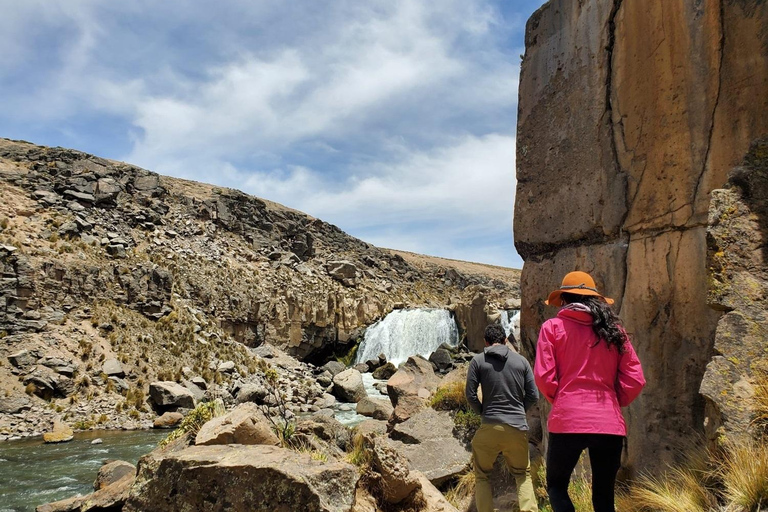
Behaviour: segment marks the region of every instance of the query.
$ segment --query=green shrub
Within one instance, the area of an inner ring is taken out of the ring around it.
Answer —
[[[181,422],[178,428],[172,432],[165,439],[160,442],[159,446],[164,447],[173,441],[180,438],[185,435],[192,437],[196,436],[201,427],[207,422],[214,418],[222,415],[225,411],[224,406],[220,399],[210,402],[205,402],[201,403],[193,410],[188,413]]]
[[[466,398],[465,391],[465,386],[463,382],[458,381],[454,381],[438,388],[430,401],[430,406],[437,410],[460,411],[469,411],[469,405]]]
[[[454,421],[455,425],[461,429],[464,429],[468,431],[473,431],[478,429],[481,423],[481,416],[477,414],[470,410],[471,411],[458,411],[454,417]]]

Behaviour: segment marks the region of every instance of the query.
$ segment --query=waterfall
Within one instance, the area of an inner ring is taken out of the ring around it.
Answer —
[[[520,310],[500,310],[501,316],[500,323],[507,335],[513,334],[516,342],[519,343],[520,339]]]
[[[368,327],[365,333],[364,339],[357,352],[356,362],[362,362],[375,358],[381,353],[396,366],[406,361],[408,357],[418,354],[426,358],[441,345],[445,343],[451,346],[457,346],[459,341],[458,328],[449,311],[440,309],[413,309],[411,310],[397,310],[390,313],[383,319]]]

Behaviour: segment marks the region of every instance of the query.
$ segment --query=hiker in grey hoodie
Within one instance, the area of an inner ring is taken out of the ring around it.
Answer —
[[[482,423],[472,440],[473,457],[476,480],[476,505],[479,512],[493,512],[493,499],[489,477],[499,453],[503,454],[508,467],[516,481],[520,512],[536,512],[538,509],[531,478],[528,445],[528,428],[525,412],[539,399],[531,367],[526,359],[506,346],[506,336],[500,324],[487,325],[484,335],[486,345],[484,352],[475,356],[469,365],[466,387],[466,396],[472,410],[482,416]],[[478,398],[478,385],[482,390],[482,403]]]

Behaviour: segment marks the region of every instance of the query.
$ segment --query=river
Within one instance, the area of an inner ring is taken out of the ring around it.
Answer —
[[[84,495],[93,492],[93,482],[102,463],[108,459],[124,460],[135,464],[141,456],[151,451],[170,431],[101,431],[77,433],[73,441],[59,444],[46,444],[39,438],[0,442],[0,512],[22,512],[33,511],[38,505],[70,497],[79,493]],[[102,444],[91,444],[97,438],[104,440]]]

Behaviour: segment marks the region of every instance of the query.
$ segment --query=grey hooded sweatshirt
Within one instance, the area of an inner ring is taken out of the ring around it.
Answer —
[[[537,402],[539,396],[534,381],[533,372],[527,360],[504,345],[496,344],[485,348],[484,352],[475,356],[469,365],[466,387],[466,397],[473,411],[481,415],[483,423],[507,424],[520,430],[528,430],[525,411]],[[482,387],[483,403],[479,401],[477,392],[478,386]]]

